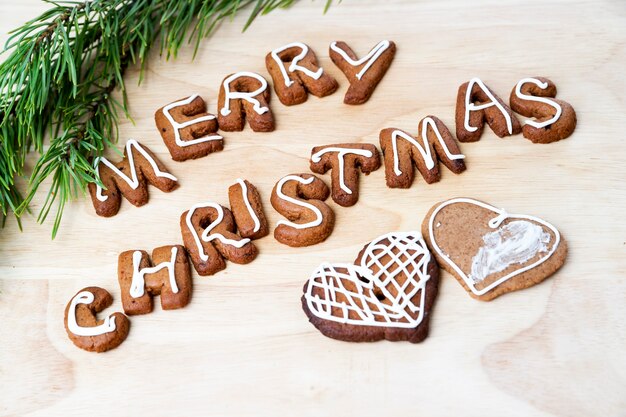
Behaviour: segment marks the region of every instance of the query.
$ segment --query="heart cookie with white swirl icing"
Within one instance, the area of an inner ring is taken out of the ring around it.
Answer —
[[[382,340],[420,342],[427,336],[430,312],[437,294],[439,277],[438,266],[418,232],[395,232],[381,236],[364,247],[353,264],[340,264],[322,263],[314,272],[305,285],[302,306],[310,321],[319,331],[328,337],[345,341],[366,342]]]
[[[567,245],[560,233],[553,225],[536,217],[520,214],[509,214],[504,210],[470,198],[455,198],[437,204],[430,210],[422,225],[422,231],[441,267],[455,276],[472,297],[486,301],[491,300],[505,293],[529,287],[539,283],[557,271],[564,263],[567,253]]]

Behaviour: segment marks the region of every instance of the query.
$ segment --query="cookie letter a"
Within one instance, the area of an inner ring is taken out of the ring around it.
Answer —
[[[511,109],[478,78],[473,78],[468,82],[463,84],[459,87],[456,106],[456,134],[459,142],[474,142],[481,138],[485,120],[497,136],[503,137],[517,134],[521,132],[521,126]]]

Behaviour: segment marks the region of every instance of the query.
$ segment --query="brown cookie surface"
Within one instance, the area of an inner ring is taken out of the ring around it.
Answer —
[[[387,40],[383,40],[376,45],[367,55],[359,59],[349,46],[345,42],[339,41],[330,43],[329,54],[331,59],[340,70],[344,73],[350,84],[344,98],[344,103],[354,105],[362,104],[368,101],[375,89],[386,73],[395,55],[396,49],[395,43]]]
[[[412,185],[414,178],[414,166],[428,184],[439,181],[441,176],[438,162],[440,161],[449,169],[456,174],[463,172],[466,168],[464,161],[465,156],[461,152],[458,145],[453,136],[443,122],[434,116],[427,116],[421,120],[418,126],[418,136],[414,137],[407,132],[394,128],[387,128],[382,130],[379,135],[380,145],[384,155],[385,173],[387,186],[391,188],[408,188]]]
[[[485,121],[498,137],[503,137],[517,134],[521,132],[521,125],[507,104],[506,104],[478,78],[474,78],[459,87],[457,98],[455,119],[456,123],[456,136],[460,142],[471,142],[478,141],[482,135]]]
[[[547,278],[559,269],[564,263],[567,253],[567,245],[560,233],[554,226],[536,217],[520,214],[510,214],[503,210],[477,200],[466,198],[455,198],[437,204],[431,208],[422,225],[422,232],[442,268],[451,273],[473,298],[489,301],[505,293],[533,286]]]
[[[212,275],[226,267],[226,260],[240,264],[246,264],[251,262],[256,258],[258,251],[255,245],[247,238],[243,238],[236,234],[236,225],[231,211],[214,202],[198,203],[181,215],[180,226],[184,244],[198,274],[203,276]]]
[[[257,189],[253,184],[248,181],[238,178],[235,183],[229,187],[228,192],[230,207],[236,223],[240,236],[254,240],[269,235],[269,227],[267,219],[264,213],[261,198]]]
[[[145,250],[130,250],[121,253],[118,258],[118,280],[121,290],[123,307],[126,314],[130,315],[147,314],[153,310],[153,296],[160,296],[161,305],[163,310],[169,310],[181,308],[187,305],[191,297],[192,287],[192,280],[190,267],[185,248],[180,245],[158,247],[152,251],[152,259]]]
[[[70,301],[66,307],[64,317],[64,324],[69,338],[79,348],[93,352],[104,352],[120,345],[127,337],[130,326],[130,321],[124,314],[116,312],[99,321],[96,315],[111,305],[113,300],[109,292],[99,287],[86,287],[79,291]]]
[[[438,292],[439,272],[437,264],[418,232],[394,232],[381,236],[365,246],[353,264],[339,264],[323,263],[317,268],[304,286],[304,293],[301,300],[303,309],[312,324],[325,336],[339,340],[357,342],[371,342],[381,340],[419,342],[427,338],[431,312]]]
[[[101,182],[107,188],[105,189],[94,183],[89,183],[89,190],[92,201],[97,214],[104,217],[111,217],[118,213],[121,203],[122,194],[132,205],[141,206],[147,203],[149,199],[148,188],[148,183],[165,192],[170,192],[178,186],[177,178],[173,176],[148,148],[132,138],[126,143],[123,160],[115,164],[111,163],[107,158],[103,157],[97,161],[97,168]]]
[[[522,129],[523,136],[535,143],[549,143],[568,138],[573,132],[577,123],[576,113],[573,107],[567,102],[556,99],[557,89],[555,84],[550,80],[544,77],[536,77],[521,79],[510,93],[510,103],[512,110],[524,116],[536,119],[526,121]]]
[[[340,205],[346,207],[356,204],[359,197],[359,170],[367,175],[376,170],[380,167],[380,156],[375,144],[344,143],[340,144],[318,146],[313,148],[311,152],[310,167],[311,171],[322,175],[331,169],[331,198]]]
[[[310,246],[324,241],[331,233],[334,227],[335,216],[333,210],[323,201],[328,198],[330,191],[327,185],[320,179],[314,175],[308,174],[291,174],[280,179],[274,187],[271,196],[271,204],[276,211],[287,218],[278,222],[274,232],[275,239],[284,244],[294,247]]]
[[[215,116],[207,112],[206,103],[197,93],[186,98],[175,101],[161,108],[155,112],[155,122],[161,136],[171,155],[173,160],[180,161],[199,158],[223,149],[223,137],[217,134],[218,124]]]
[[[335,92],[338,87],[337,81],[320,67],[314,52],[305,44],[300,42],[294,42],[275,49],[268,54],[265,60],[267,69],[272,78],[276,94],[283,105],[293,105],[300,104],[306,101],[309,93],[319,97],[325,97]]]
[[[270,92],[266,80],[259,74],[244,71],[235,73],[226,77],[220,87],[218,98],[218,122],[220,130],[229,131],[243,131],[246,119],[254,132],[266,132],[273,131],[275,127],[273,114],[269,106]]]

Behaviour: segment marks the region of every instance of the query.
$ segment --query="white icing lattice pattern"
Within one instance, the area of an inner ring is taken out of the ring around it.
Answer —
[[[308,308],[316,316],[323,319],[347,324],[407,328],[417,327],[423,319],[426,284],[430,277],[427,271],[431,256],[420,234],[416,232],[397,232],[381,236],[367,246],[362,257],[359,265],[322,263],[310,277],[305,296]],[[414,303],[413,298],[419,293],[419,301]]]

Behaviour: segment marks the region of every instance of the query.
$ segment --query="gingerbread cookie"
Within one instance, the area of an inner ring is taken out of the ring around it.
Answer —
[[[453,274],[472,297],[485,301],[489,301],[505,293],[533,286],[547,278],[559,269],[565,261],[568,247],[557,229],[552,225],[538,218],[526,215],[508,213],[504,210],[476,200],[467,198],[455,198],[435,205],[429,212],[423,222],[422,231],[442,268]]]
[[[570,104],[564,101],[555,99],[557,92],[555,84],[549,79],[542,77],[526,78],[519,81],[510,94],[510,104],[513,111],[535,120],[527,120],[522,129],[523,136],[535,143],[549,143],[569,137],[573,132],[577,123],[576,112]]]
[[[99,320],[95,315],[111,305],[113,300],[111,295],[104,289],[97,287],[86,287],[79,291],[71,300],[66,307],[64,321],[66,330],[69,338],[79,348],[93,352],[104,352],[120,345],[127,337],[130,325],[130,321],[124,314],[116,312],[108,316],[103,320]]]
[[[468,82],[463,84],[459,87],[456,105],[456,136],[460,142],[472,142],[480,140],[484,127],[485,120],[497,136],[503,137],[517,134],[521,132],[521,125],[509,107],[478,78],[473,78]]]
[[[328,96],[336,91],[338,87],[337,81],[331,76],[325,73],[323,69],[319,66],[314,52],[306,45],[300,42],[294,42],[275,49],[266,56],[266,67],[272,78],[276,94],[281,102],[285,105],[294,105],[303,103],[307,100],[309,92],[318,97]]]
[[[438,291],[439,273],[438,266],[418,232],[394,232],[379,237],[361,250],[354,264],[339,264],[323,263],[314,272],[305,285],[302,306],[311,323],[325,336],[336,339],[355,342],[369,342],[381,340],[419,342],[427,337],[430,315]]]
[[[353,143],[351,144],[339,144],[314,147],[311,153],[310,166],[311,171],[322,175],[331,169],[331,198],[340,205],[346,207],[356,204],[359,197],[359,168],[366,176],[380,167],[380,158],[378,150],[374,145]]]
[[[401,130],[393,128],[383,129],[380,133],[379,138],[384,157],[386,181],[388,188],[409,188],[414,181],[414,165],[428,184],[439,181],[441,176],[438,165],[438,161],[442,162],[446,167],[456,174],[463,172],[466,168],[464,161],[465,156],[461,154],[458,145],[450,132],[443,122],[434,116],[427,116],[421,120],[418,126],[419,139]]]
[[[235,183],[229,187],[228,192],[230,207],[236,223],[240,236],[254,240],[265,236],[269,234],[269,226],[263,210],[261,199],[257,189],[254,185],[246,180],[238,178]]]
[[[310,174],[292,174],[284,177],[277,182],[271,194],[271,203],[275,210],[289,220],[279,220],[273,234],[276,240],[284,244],[294,247],[310,246],[324,241],[333,230],[335,217],[333,210],[323,201],[328,198],[330,191],[327,185],[319,178]]]
[[[220,129],[226,131],[243,131],[246,119],[254,132],[267,132],[275,130],[273,113],[269,107],[270,93],[267,82],[261,75],[250,72],[239,72],[227,76],[220,87],[218,98],[218,121]]]
[[[226,267],[226,260],[240,264],[246,264],[251,262],[256,258],[258,251],[255,245],[247,238],[242,238],[236,234],[236,225],[231,211],[214,202],[198,203],[181,215],[180,224],[183,241],[197,273],[203,276],[212,275]]]
[[[142,145],[134,139],[129,139],[126,144],[124,154],[124,159],[116,164],[111,163],[107,158],[103,157],[96,159],[95,164],[100,180],[107,190],[94,183],[89,183],[89,189],[93,204],[97,214],[104,217],[111,217],[118,213],[120,207],[122,194],[132,205],[141,206],[147,203],[149,198],[146,182],[165,192],[170,192],[178,186],[176,177],[169,173],[163,165],[146,146]]]
[[[159,247],[153,250],[151,259],[146,251],[140,250],[131,250],[120,253],[118,260],[118,279],[122,295],[122,302],[125,313],[129,315],[147,314],[153,310],[153,296],[160,296],[162,310],[169,310],[181,308],[188,304],[191,296],[192,285],[191,272],[185,248],[179,245]]]
[[[344,98],[344,103],[353,105],[362,104],[368,101],[376,87],[386,73],[395,55],[396,49],[395,43],[387,40],[383,40],[376,45],[367,55],[360,59],[357,59],[356,55],[346,43],[340,41],[330,43],[329,52],[330,57],[337,67],[344,73],[350,84]]]
[[[223,137],[217,134],[218,124],[215,116],[207,112],[206,103],[197,93],[189,97],[175,101],[157,110],[155,114],[156,125],[174,161],[182,161],[199,158],[223,149]]]

